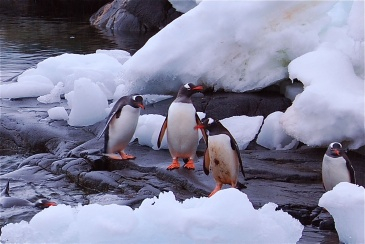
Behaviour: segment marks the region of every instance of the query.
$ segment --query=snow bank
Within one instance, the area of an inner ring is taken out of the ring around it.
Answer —
[[[264,122],[264,123],[258,136],[256,142],[260,145],[266,148],[274,150],[285,150],[294,148],[298,145],[298,141],[287,135],[284,131],[281,124],[280,125],[280,120],[283,116],[283,112],[278,111],[268,115]]]
[[[346,243],[365,243],[365,236],[364,232],[365,228],[365,191],[364,187],[346,182],[342,182],[335,186],[332,190],[325,193],[323,195],[319,200],[319,206],[324,207],[333,217],[335,221],[335,226],[341,242]]]
[[[84,126],[91,125],[95,123],[104,119],[107,115],[106,110],[108,107],[108,102],[106,97],[98,85],[93,82],[89,79],[85,78],[80,78],[74,82],[74,91],[65,98],[72,100],[71,111],[69,117],[68,124],[72,126]]]
[[[200,82],[216,89],[224,89],[228,91],[241,92],[266,87],[274,82],[287,76],[287,64],[295,58],[315,49],[320,41],[319,34],[330,23],[330,19],[326,14],[336,2],[324,1],[245,1],[203,1],[197,6],[171,23],[154,36],[136,53],[123,66],[119,82],[124,86],[128,93],[133,93],[137,91],[158,93],[176,92],[180,85],[189,82]]]
[[[187,243],[191,242],[218,243],[296,243],[302,235],[303,227],[297,220],[281,210],[275,211],[277,205],[273,203],[266,204],[260,210],[255,210],[245,194],[235,189],[228,189],[217,192],[212,198],[192,198],[179,203],[172,192],[161,193],[158,198],[145,199],[139,208],[133,210],[129,207],[113,204],[104,206],[96,204],[75,207],[60,205],[43,210],[32,218],[29,223],[24,221],[16,224],[9,224],[2,228],[1,241],[24,243],[102,243]]]
[[[1,98],[30,97],[36,97],[49,94],[53,87],[61,81],[64,85],[64,93],[67,93],[73,90],[75,80],[82,78],[87,78],[105,88],[106,96],[111,99],[116,88],[115,79],[122,66],[122,63],[128,59],[129,53],[121,50],[97,50],[96,53],[83,55],[77,54],[64,54],[54,57],[49,58],[37,64],[36,68],[32,68],[27,70],[20,75],[17,83],[9,84],[1,84]]]
[[[235,116],[227,118],[220,120],[223,126],[227,128],[230,132],[236,141],[240,150],[244,150],[253,139],[254,139],[258,132],[262,124],[263,120],[263,116],[257,116],[251,117],[243,115],[241,116]]]
[[[58,82],[56,86],[51,90],[49,94],[43,95],[38,97],[37,100],[42,103],[56,103],[61,101],[61,94],[64,94],[64,85],[62,82]]]
[[[23,77],[18,77],[18,82],[2,84],[0,86],[0,98],[15,98],[32,97],[36,97],[50,93],[54,86],[51,80],[46,77],[39,75],[30,75],[25,78]]]
[[[289,65],[289,70],[290,78],[300,80],[304,85],[304,91],[300,94],[296,96],[292,106],[288,108],[282,117],[281,122],[286,133],[310,146],[321,146],[326,145],[334,141],[349,141],[349,148],[355,149],[365,145],[364,110],[364,81],[355,74],[349,58],[341,52],[329,48],[323,47],[316,51],[310,52],[292,61]]]
[[[136,131],[132,139],[138,138],[138,143],[141,145],[148,146],[154,149],[154,150],[158,150],[157,143],[158,137],[163,123],[165,119],[165,116],[154,114],[149,114],[147,115],[141,115],[139,118],[137,126]],[[168,149],[167,141],[167,137],[165,135],[164,137],[161,144],[161,149]]]

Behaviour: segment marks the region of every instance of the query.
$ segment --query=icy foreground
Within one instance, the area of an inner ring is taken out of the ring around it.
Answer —
[[[46,209],[34,216],[30,223],[23,221],[19,223],[6,225],[2,230],[1,241],[9,242],[45,243],[49,242],[58,243],[115,243],[121,242],[146,243],[181,243],[194,242],[229,243],[296,243],[302,235],[303,226],[295,219],[281,210],[275,211],[277,205],[273,203],[266,204],[260,210],[255,210],[245,194],[235,189],[227,189],[219,192],[211,198],[192,198],[179,203],[172,192],[161,193],[158,198],[145,199],[139,208],[134,210],[129,207],[113,204],[104,206],[96,204],[74,207],[62,205]]]
[[[343,182],[335,186],[332,190],[327,192],[320,198],[319,202],[319,206],[323,207],[328,210],[333,217],[335,221],[335,226],[339,236],[340,241],[344,243],[365,243],[365,191],[364,187],[349,183]]]

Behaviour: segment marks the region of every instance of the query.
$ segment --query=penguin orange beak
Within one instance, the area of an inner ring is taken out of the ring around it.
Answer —
[[[141,103],[137,105],[139,106],[137,107],[143,108],[141,109],[145,109],[145,106]]]
[[[197,91],[201,91],[205,88],[204,87],[200,85],[198,86],[194,86],[196,87],[192,88],[192,90]]]
[[[46,206],[44,207],[57,206],[57,203],[53,202],[48,202],[44,204]]]
[[[201,129],[205,129],[205,128],[204,124],[199,124],[195,126],[194,129],[197,130]]]
[[[334,153],[339,156],[340,156],[340,151],[338,149],[334,149]]]

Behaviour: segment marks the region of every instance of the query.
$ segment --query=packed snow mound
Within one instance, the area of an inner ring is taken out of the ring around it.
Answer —
[[[310,146],[324,146],[334,141],[344,142],[348,142],[349,148],[356,149],[365,145],[364,110],[364,81],[355,74],[349,58],[341,52],[329,48],[323,47],[316,51],[310,52],[292,61],[289,65],[289,74],[291,79],[298,79],[304,84],[304,90],[301,94],[297,95],[291,107],[289,107],[282,117],[281,122],[286,133]]]
[[[133,210],[129,207],[114,204],[110,205],[89,204],[91,205],[73,207],[64,205],[60,205],[46,209],[37,214],[28,222],[23,221],[16,224],[9,224],[2,228],[1,241],[13,243],[105,243],[187,243],[195,242],[204,243],[296,243],[302,235],[303,227],[300,222],[281,210],[276,211],[277,204],[271,203],[266,204],[261,209],[255,210],[245,194],[235,189],[226,189],[220,191],[210,198],[194,198],[188,199],[183,202],[178,202],[172,192],[160,193],[159,197],[144,200],[139,208]]]
[[[283,112],[278,111],[268,115],[264,121],[263,125],[259,134],[258,135],[256,142],[260,145],[266,148],[273,150],[286,150],[291,149],[297,146],[299,142],[286,134],[281,125],[280,120],[283,115]]]
[[[319,200],[319,206],[323,207],[333,216],[337,232],[339,236],[339,240],[343,243],[365,243],[365,237],[364,233],[365,227],[365,191],[364,187],[346,182],[341,182],[334,187],[333,190],[326,192]]]
[[[98,85],[93,82],[89,79],[85,78],[80,78],[74,82],[74,91],[66,97],[70,102],[71,111],[69,117],[68,124],[72,126],[84,126],[91,125],[95,123],[104,119],[107,115],[106,110],[108,107],[108,102],[106,97]]]
[[[61,101],[61,94],[64,94],[64,85],[62,82],[58,82],[56,86],[51,90],[49,94],[43,95],[38,97],[37,100],[42,103],[56,103]]]
[[[64,54],[54,57],[48,58],[41,62],[34,68],[29,69],[22,73],[18,78],[18,82],[10,84],[1,83],[1,98],[37,97],[49,94],[54,87],[60,82],[64,85],[63,93],[67,93],[73,90],[75,81],[81,78],[86,78],[103,87],[106,96],[111,100],[116,88],[115,79],[123,64],[130,56],[128,52],[120,50],[97,50],[96,53],[82,55],[78,54]]]
[[[220,120],[220,121],[224,127],[226,127],[231,134],[234,138],[237,143],[239,150],[243,150],[247,148],[248,144],[254,139],[260,129],[261,126],[263,121],[263,116],[255,116],[251,117],[243,115],[241,116],[234,116]]]
[[[18,77],[18,81],[13,83],[4,83],[0,84],[0,98],[17,98],[32,97],[36,97],[44,95],[50,93],[54,86],[52,81],[46,77],[39,75],[30,75],[25,78],[22,77]]]
[[[158,138],[162,125],[163,124],[165,120],[165,116],[160,115],[156,114],[149,114],[145,115],[141,115],[139,118],[136,130],[134,135],[132,139],[138,138],[138,144],[150,147],[155,150],[158,150],[157,144]],[[164,137],[161,144],[161,149],[168,149],[167,138],[165,135]]]
[[[49,118],[49,119],[54,120],[68,120],[68,114],[64,107],[55,107],[53,108],[52,108],[47,111]]]
[[[316,48],[320,42],[319,33],[325,29],[330,23],[330,19],[326,13],[334,6],[335,2],[323,1],[242,1],[203,1],[197,6],[171,23],[154,36],[130,59],[123,65],[122,72],[118,81],[127,88],[127,93],[133,93],[140,90],[155,93],[163,93],[176,92],[181,85],[188,82],[202,83],[215,89],[223,89],[227,91],[241,92],[266,87],[274,82],[287,76],[287,64],[292,60]]]

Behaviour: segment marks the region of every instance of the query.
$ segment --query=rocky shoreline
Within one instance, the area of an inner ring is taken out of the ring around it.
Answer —
[[[183,168],[172,171],[165,170],[171,160],[169,152],[165,150],[156,151],[148,147],[142,146],[135,141],[126,150],[137,157],[134,161],[117,161],[107,159],[100,154],[100,150],[103,146],[103,139],[97,140],[96,136],[104,125],[104,121],[85,127],[71,127],[64,121],[52,121],[47,118],[47,110],[56,104],[41,104],[34,98],[11,100],[1,100],[1,110],[2,116],[0,127],[1,142],[0,147],[2,166],[1,186],[5,185],[6,181],[14,182],[13,194],[20,194],[25,186],[31,185],[27,192],[38,189],[38,196],[28,196],[28,201],[42,195],[58,202],[72,205],[94,203],[108,204],[113,203],[124,204],[134,208],[139,206],[143,199],[156,196],[163,191],[173,191],[178,200],[184,200],[193,197],[206,197],[214,187],[215,183],[211,176],[206,176],[203,172],[202,167],[204,144],[200,145],[197,153],[198,157],[195,171],[189,171]],[[295,150],[274,151],[265,149],[252,142],[246,150],[241,151],[247,179],[239,178],[241,191],[247,194],[254,207],[258,208],[269,202],[273,202],[297,219],[305,226],[301,243],[314,242],[338,241],[337,235],[331,226],[323,226],[324,221],[331,218],[328,213],[321,212],[317,205],[319,199],[324,192],[321,181],[321,161],[326,148],[314,148],[303,146]],[[219,118],[244,114],[251,116],[260,115],[266,116],[274,111],[284,111],[290,103],[282,96],[269,91],[255,94],[235,94],[215,93],[194,97],[194,104],[198,110],[206,112],[210,116]],[[359,184],[364,185],[365,167],[361,164],[364,160],[364,156],[356,152],[349,152],[349,156],[353,163]],[[28,209],[16,213],[16,218],[4,208],[1,214],[6,217],[0,224],[29,220],[37,211]],[[166,114],[171,99],[146,106],[144,113]],[[21,160],[11,161],[5,159],[20,155]],[[249,104],[245,106],[234,107],[229,104]]]

